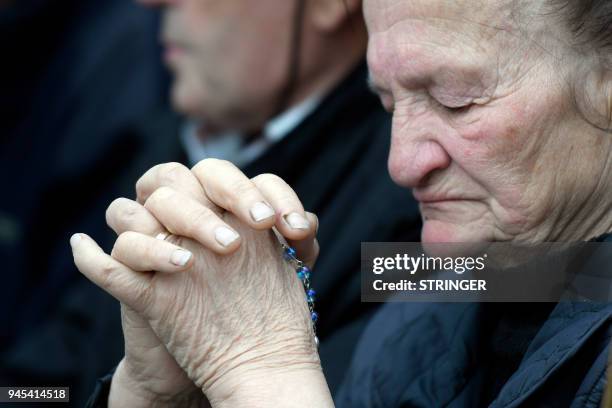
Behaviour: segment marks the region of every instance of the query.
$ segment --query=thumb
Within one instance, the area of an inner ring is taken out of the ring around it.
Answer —
[[[116,260],[102,250],[95,241],[85,234],[74,234],[70,239],[75,265],[87,278],[121,302],[129,306],[138,312],[143,312],[149,305],[152,298],[151,274],[136,272]]]

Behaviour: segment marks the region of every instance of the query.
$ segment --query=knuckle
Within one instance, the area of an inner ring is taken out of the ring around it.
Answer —
[[[183,227],[187,234],[191,235],[191,236],[195,235],[200,231],[215,222],[217,218],[212,211],[203,208],[201,209],[195,209],[188,212],[186,217],[186,221],[184,227]]]
[[[126,250],[126,248],[130,247],[132,243],[135,236],[135,232],[127,231],[121,233],[117,238],[112,249],[111,256],[117,259],[121,259],[125,253],[129,253],[129,250]]]
[[[145,207],[153,205],[154,206],[163,203],[175,194],[174,190],[167,186],[162,186],[158,188],[150,195],[145,204]]]
[[[188,172],[189,174],[189,169],[183,165],[179,163],[175,162],[166,163],[159,166],[158,173],[158,185],[162,186],[166,185],[170,185],[174,184],[178,180],[183,179]]]
[[[113,275],[118,271],[118,267],[116,263],[110,260],[106,260],[101,266],[101,272],[102,272],[104,276],[108,277]]]
[[[230,197],[236,200],[239,200],[244,198],[249,199],[253,197],[257,193],[256,189],[252,183],[247,180],[239,179],[231,182],[228,186],[227,192],[229,193]]]
[[[112,228],[112,223],[116,217],[117,209],[118,208],[122,205],[122,198],[117,198],[110,203],[105,212],[105,217],[107,225],[111,226]]]
[[[149,172],[147,172],[136,181],[135,185],[135,189],[138,195],[143,194],[145,189],[146,183],[146,177],[148,173]]]
[[[130,244],[137,235],[135,232],[130,231],[126,231],[121,233],[118,237],[116,241],[116,245],[125,245]]]
[[[120,197],[115,199],[108,205],[107,212],[114,209],[118,208],[124,205],[125,205],[125,203],[131,201],[126,198],[122,197]]]
[[[145,176],[141,176],[136,182],[135,185],[135,189],[138,196],[142,195],[144,192],[144,184],[143,177]]]
[[[302,213],[303,209],[301,204],[299,200],[293,195],[289,193],[281,193],[275,197],[275,202],[277,207],[283,212],[291,211],[292,212],[296,211]]]
[[[192,171],[196,173],[205,174],[210,167],[215,167],[213,166],[219,165],[222,160],[221,159],[211,158],[207,158],[202,160],[197,163],[192,167]]]
[[[257,176],[252,179],[256,184],[264,187],[275,186],[283,186],[284,188],[287,184],[280,176],[273,174],[269,173],[265,173]]]
[[[153,243],[139,245],[137,249],[136,254],[140,259],[143,265],[150,267],[154,264],[156,259],[160,257],[160,252],[157,247],[157,245],[164,245],[166,242],[160,241],[158,242],[151,242]]]
[[[135,185],[135,188],[138,198],[145,198],[150,192],[150,184],[149,182],[153,176],[157,173],[161,165],[159,164],[154,166],[143,174],[137,181]]]
[[[106,212],[106,216],[107,224],[109,224],[118,222],[125,225],[131,223],[137,216],[139,212],[139,208],[134,204],[134,202],[126,198],[118,198],[113,201],[108,207]]]
[[[209,174],[214,172],[215,170],[233,168],[237,168],[232,162],[227,160],[215,158],[207,158],[202,160],[192,167],[191,171],[199,177],[201,178],[209,176]]]
[[[117,284],[117,273],[119,269],[118,265],[110,260],[106,260],[100,267],[101,277],[101,285],[112,293]]]
[[[263,174],[256,177],[254,180],[255,185],[260,189],[275,197],[275,201],[281,206],[294,207],[300,207],[299,199],[292,188],[279,176],[272,174]]]

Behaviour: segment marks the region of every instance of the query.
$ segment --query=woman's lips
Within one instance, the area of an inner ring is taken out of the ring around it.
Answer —
[[[458,197],[435,196],[430,196],[420,195],[415,193],[414,196],[417,201],[422,204],[432,204],[448,202],[464,201],[468,201],[469,199]]]
[[[453,211],[457,209],[457,205],[463,206],[465,204],[470,203],[474,204],[480,201],[475,199],[462,197],[415,197],[417,201],[418,201],[422,211],[425,211],[426,209],[442,211],[453,210]]]
[[[433,204],[451,202],[479,201],[476,195],[470,196],[471,197],[465,196],[453,195],[441,193],[436,193],[431,191],[427,191],[424,189],[417,188],[412,190],[413,196],[419,203],[424,204]]]

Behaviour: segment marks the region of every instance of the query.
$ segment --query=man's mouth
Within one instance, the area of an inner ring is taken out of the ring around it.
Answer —
[[[186,48],[182,46],[175,44],[177,43],[166,42],[163,47],[163,56],[166,61],[172,61],[178,58],[186,53]]]

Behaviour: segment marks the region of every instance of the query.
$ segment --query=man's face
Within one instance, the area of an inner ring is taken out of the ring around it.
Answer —
[[[364,8],[369,34],[368,61],[373,85],[387,109],[393,112],[392,140],[388,166],[393,179],[399,184],[411,188],[420,205],[424,221],[422,236],[423,242],[528,241],[563,240],[572,221],[567,215],[579,212],[596,188],[609,145],[574,109],[566,79],[573,77],[574,60],[558,39],[560,32],[541,1],[521,2],[510,0],[365,0]]]
[[[165,47],[165,60],[174,75],[172,97],[175,108],[182,113],[202,120],[212,127],[244,130],[259,125],[273,112],[279,93],[284,84],[288,62],[294,1],[280,0],[175,0],[169,1],[143,0],[144,3],[153,3],[164,6],[162,40]]]

